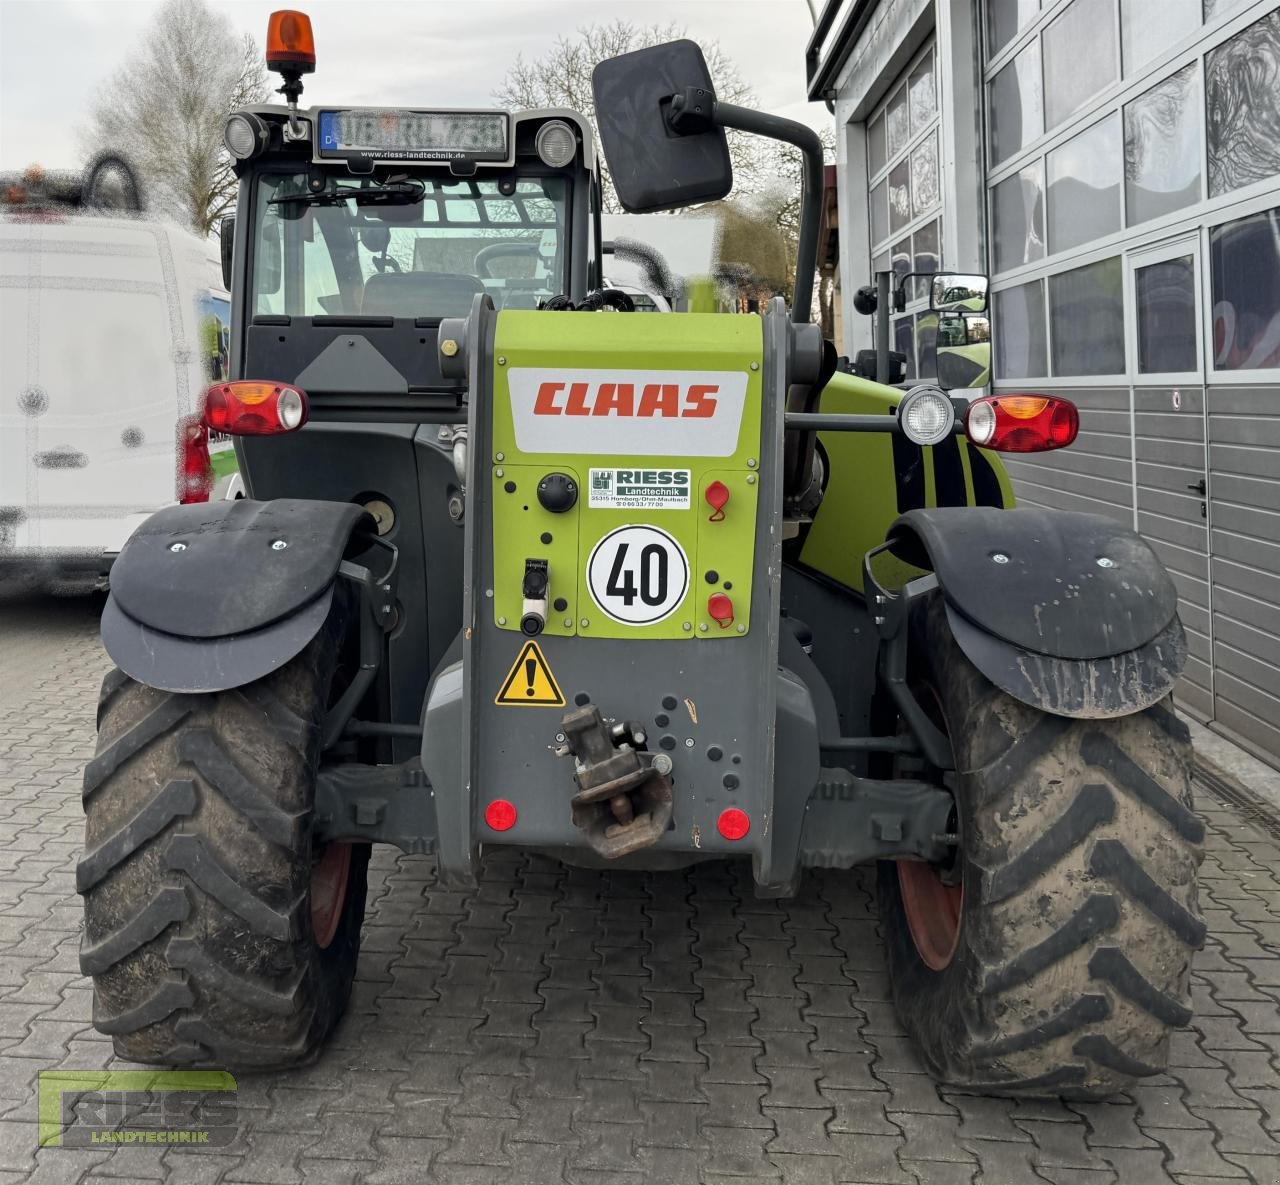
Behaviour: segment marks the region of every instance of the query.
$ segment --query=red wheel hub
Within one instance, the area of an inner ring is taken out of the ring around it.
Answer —
[[[325,949],[330,945],[336,933],[345,903],[351,860],[351,847],[349,843],[331,842],[326,847],[320,859],[313,864],[311,883],[311,910],[313,934],[318,948]]]
[[[908,927],[922,961],[934,971],[941,971],[950,963],[958,943],[963,902],[963,885],[946,885],[933,865],[918,861],[898,861],[897,865],[900,891]]]

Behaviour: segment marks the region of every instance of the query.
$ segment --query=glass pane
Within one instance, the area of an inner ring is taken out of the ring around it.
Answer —
[[[1053,374],[1059,376],[1124,374],[1125,368],[1123,287],[1121,260],[1115,257],[1049,277],[1049,297]]]
[[[874,176],[883,169],[886,163],[885,120],[883,114],[870,124],[868,130],[868,164],[869,176]]]
[[[909,315],[898,319],[894,323],[894,340],[892,349],[906,355],[905,374],[905,379],[914,379],[917,375],[915,364],[914,343],[914,319]]]
[[[1199,26],[1201,22],[1200,0],[1121,0],[1123,70],[1125,75],[1130,76]]]
[[[913,237],[914,265],[913,270],[919,273],[932,273],[938,271],[940,255],[939,221],[933,221],[915,232]],[[928,298],[928,287],[930,282],[926,279],[916,279],[914,283],[915,289],[915,299],[922,300]]]
[[[910,179],[910,161],[905,158],[892,169],[889,175],[889,212],[890,230],[895,233],[911,220]]]
[[[938,165],[937,132],[931,134],[911,153],[911,173],[913,212],[915,216],[923,215],[940,202]]]
[[[1139,357],[1139,371],[1144,374],[1193,372],[1197,366],[1196,335],[1196,309],[1193,260],[1191,255],[1135,269],[1134,275]]]
[[[911,271],[911,242],[909,238],[894,245],[892,249],[892,268],[895,278],[895,289],[902,281],[902,277]]]
[[[1124,108],[1125,134],[1126,217],[1129,226],[1176,210],[1199,200],[1201,178],[1196,76],[1197,68],[1195,62],[1143,94]]]
[[[1280,10],[1256,22],[1207,55],[1206,92],[1210,196],[1216,196],[1280,173]]]
[[[1204,0],[1204,16],[1206,21],[1216,18],[1244,5],[1249,0]]]
[[[911,75],[908,84],[910,99],[911,125],[912,135],[919,134],[937,114],[937,107],[934,72],[934,56],[931,51],[918,65]]]
[[[918,367],[919,377],[926,378],[936,377],[937,370],[936,357],[936,347],[938,316],[937,312],[927,311],[916,315],[916,334],[919,359]]]
[[[1280,207],[1210,229],[1210,261],[1213,313],[1214,368],[1218,370],[1240,370],[1280,367]]]
[[[998,164],[1039,137],[1043,129],[1043,120],[1038,42],[1033,41],[992,79],[989,90],[990,122],[990,138],[993,164]]]
[[[994,187],[992,201],[994,260],[995,271],[999,272],[1043,258],[1045,251],[1043,180],[1041,164],[1037,163],[1017,173]]]
[[[1054,253],[1095,240],[1120,228],[1121,145],[1119,115],[1112,114],[1047,155],[1049,252]]]
[[[883,181],[873,188],[870,194],[870,219],[872,244],[878,244],[888,237],[888,210],[887,183]]]
[[[910,138],[907,88],[903,85],[891,100],[886,112],[888,135],[888,153],[891,158],[905,146]]]
[[[1075,0],[1062,15],[1047,26],[1043,35],[1045,62],[1045,111],[1046,129],[1054,128],[1117,77],[1117,57],[1115,39],[1114,0]]]
[[[987,0],[986,6],[988,47],[989,56],[993,56],[1011,40],[1034,16],[1038,10],[1040,0]]]
[[[1042,377],[1048,375],[1047,364],[1043,280],[1036,281],[994,293],[993,317],[998,371],[1001,378]]]

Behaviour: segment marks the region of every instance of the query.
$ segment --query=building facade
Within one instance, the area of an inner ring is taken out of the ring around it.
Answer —
[[[1177,582],[1192,657],[1178,697],[1184,710],[1280,765],[1280,4],[1265,0],[829,0],[806,57],[811,98],[831,107],[836,127],[841,291],[851,294],[877,271],[977,270],[991,274],[995,389],[1062,393],[1082,411],[1080,439],[1063,452],[1006,460],[1021,503],[1104,514],[1135,526],[1154,546]],[[913,377],[931,374],[935,326],[921,281],[911,281],[907,311],[894,315],[893,338]],[[872,324],[844,308],[841,353],[871,347]]]

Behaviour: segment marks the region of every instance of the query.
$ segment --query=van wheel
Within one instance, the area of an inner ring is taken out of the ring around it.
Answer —
[[[1074,720],[1042,714],[997,690],[964,657],[950,634],[941,600],[936,596],[917,608],[912,621],[917,692],[950,736],[958,768],[953,780],[960,844],[952,867],[883,862],[879,870],[879,896],[895,1004],[932,1073],[948,1083],[1000,1092],[1102,1097],[1166,1067],[1169,1033],[1190,1020],[1188,980],[1192,953],[1202,945],[1206,929],[1197,908],[1196,869],[1202,857],[1203,825],[1191,809],[1189,733],[1166,702],[1134,715],[1108,720]]]
[[[139,684],[115,669],[105,677],[100,700],[98,752],[85,771],[86,852],[77,869],[77,886],[86,903],[81,969],[94,978],[93,1020],[99,1031],[112,1035],[117,1055],[137,1062],[250,1069],[283,1068],[301,1063],[316,1051],[346,1008],[356,966],[366,894],[367,845],[313,844],[311,828],[321,723],[329,695],[343,620],[337,608],[320,634],[288,665],[251,685],[210,695],[170,694]]]

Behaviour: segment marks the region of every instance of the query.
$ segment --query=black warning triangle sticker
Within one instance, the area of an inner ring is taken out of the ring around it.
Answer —
[[[520,651],[494,701],[497,706],[564,706],[565,701],[545,657],[536,643],[529,641]]]

